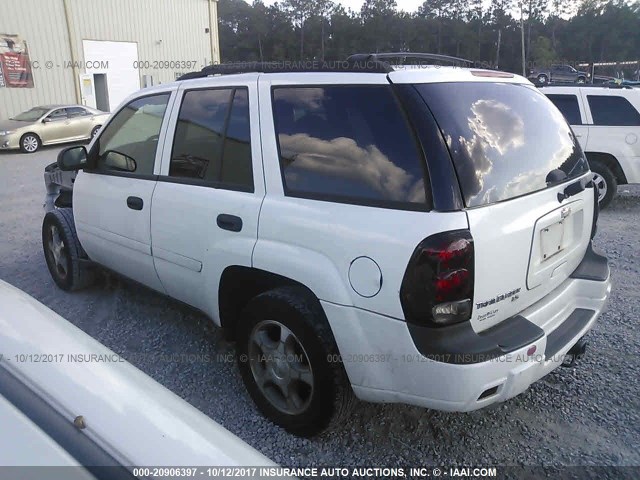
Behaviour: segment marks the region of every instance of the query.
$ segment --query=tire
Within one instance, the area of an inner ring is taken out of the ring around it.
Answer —
[[[62,289],[68,291],[75,291],[86,287],[95,282],[95,269],[86,261],[87,257],[78,240],[71,208],[62,208],[46,213],[42,228],[42,240],[46,263],[52,277],[56,284]]]
[[[544,74],[540,74],[539,76],[538,74],[537,80],[539,84],[543,85],[547,84],[548,80],[548,77]]]
[[[354,403],[355,398],[342,363],[338,362],[338,349],[326,317],[318,300],[305,287],[287,286],[268,291],[253,298],[243,310],[237,326],[237,349],[239,369],[246,388],[257,407],[264,416],[289,432],[299,436],[310,437],[345,421]],[[287,394],[273,382],[278,379],[280,374],[287,381]],[[286,337],[286,342],[278,344],[276,338]],[[277,355],[287,352],[287,360]],[[259,382],[257,378],[267,378],[266,382]],[[264,343],[262,347],[258,346],[257,339]],[[274,344],[278,346],[278,350],[273,349]]]
[[[585,84],[586,82],[586,78],[583,76],[579,76],[577,79],[577,83],[581,84]]]
[[[41,141],[37,134],[31,133],[26,133],[21,137],[20,142],[20,149],[22,153],[34,153],[41,148]]]
[[[94,138],[97,134],[101,127],[101,125],[97,125],[99,126],[95,126],[91,131],[90,138],[90,140]]]
[[[596,160],[589,160],[590,169],[594,174],[594,181],[599,190],[599,203],[600,209],[606,208],[617,194],[617,181],[611,170],[604,164]]]

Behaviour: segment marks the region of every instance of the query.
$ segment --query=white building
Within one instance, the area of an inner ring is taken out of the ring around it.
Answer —
[[[204,65],[220,61],[217,21],[217,0],[20,0],[20,2],[0,2],[0,119],[6,118],[37,105],[68,103],[80,103],[107,111],[113,110],[127,95],[145,86],[173,81],[179,74],[201,69]]]

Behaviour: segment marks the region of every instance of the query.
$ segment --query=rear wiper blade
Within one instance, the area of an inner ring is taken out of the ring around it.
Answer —
[[[578,194],[585,190],[586,187],[589,182],[584,179],[581,179],[572,183],[565,188],[563,192],[557,194],[557,196],[560,203],[564,200],[570,197]]]

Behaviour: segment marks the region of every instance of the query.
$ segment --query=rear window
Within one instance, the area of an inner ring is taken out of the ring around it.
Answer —
[[[432,111],[443,133],[455,165],[465,203],[469,207],[481,206],[517,197],[548,188],[547,179],[550,172],[560,170],[564,180],[579,176],[588,171],[587,162],[567,122],[560,111],[542,94],[532,87],[518,84],[465,82],[458,83],[421,84],[416,87]]]
[[[607,95],[607,96],[588,95],[587,98],[591,111],[594,125],[607,126],[636,126],[640,125],[640,115],[627,99],[623,97]]]
[[[276,87],[273,91],[274,118],[286,195],[291,196],[393,208],[426,209],[425,166],[412,131],[389,86],[353,86]]]

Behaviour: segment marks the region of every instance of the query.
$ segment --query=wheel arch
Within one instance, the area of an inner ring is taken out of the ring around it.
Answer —
[[[257,295],[276,288],[286,286],[296,286],[302,288],[311,296],[318,298],[312,290],[301,282],[289,277],[252,267],[233,265],[225,268],[220,279],[218,296],[219,300],[219,311],[220,325],[223,329],[227,338],[231,340],[235,340],[237,319],[244,306]]]
[[[608,167],[611,171],[617,180],[618,184],[627,184],[628,182],[624,171],[619,162],[615,156],[609,153],[599,152],[592,152],[590,151],[585,153],[588,161],[592,160],[594,161],[598,161]]]
[[[25,136],[30,135],[31,135],[35,136],[38,140],[40,144],[40,145],[44,145],[42,138],[40,135],[33,131],[27,131],[20,136],[20,145],[22,144],[22,140]]]

